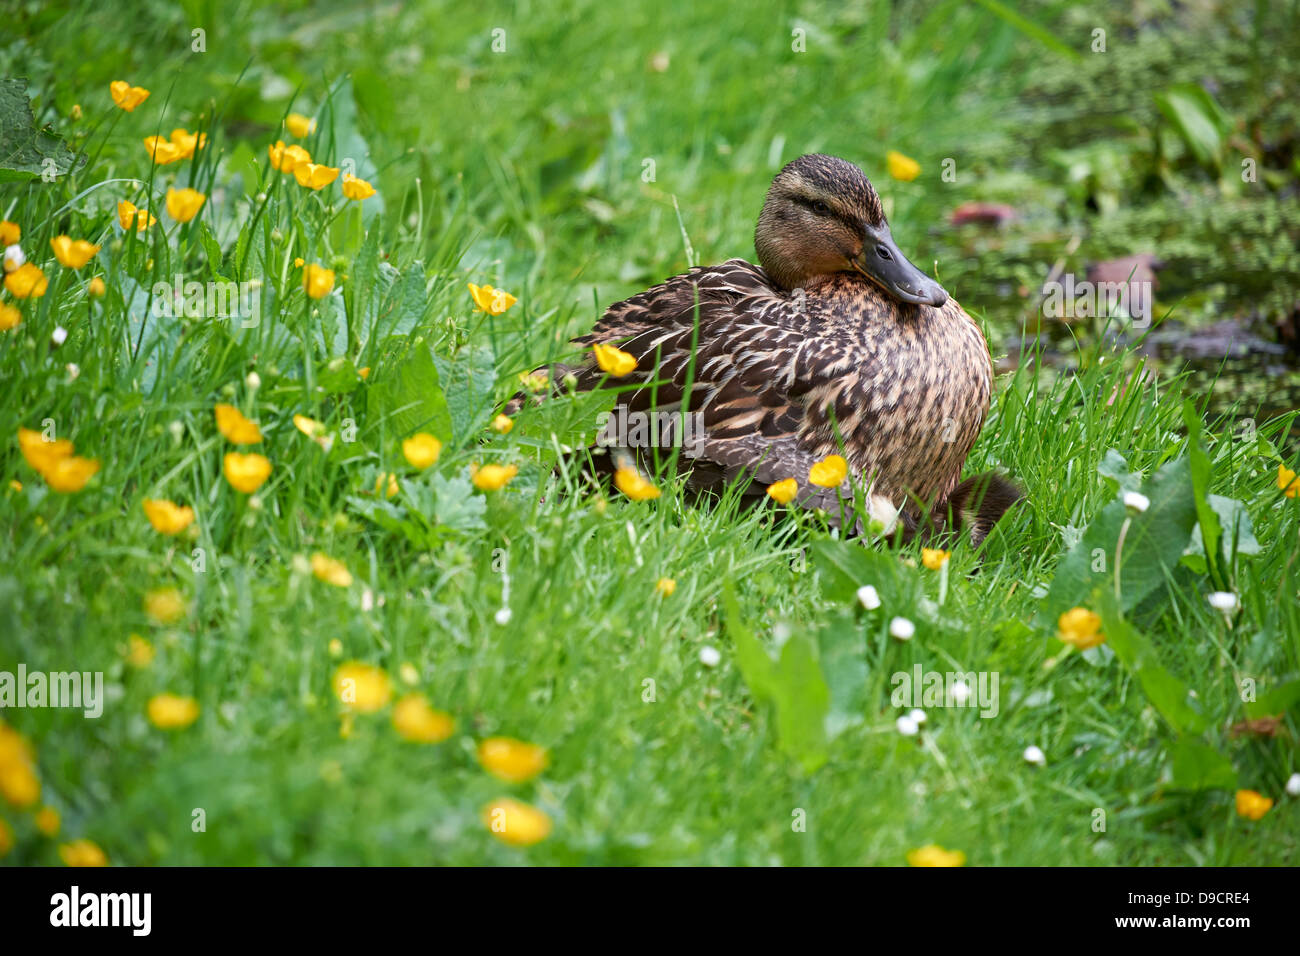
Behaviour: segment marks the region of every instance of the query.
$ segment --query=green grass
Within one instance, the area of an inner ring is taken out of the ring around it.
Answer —
[[[946,275],[963,275],[942,219],[955,202],[985,196],[977,183],[941,184],[938,163],[950,154],[1046,180],[1059,172],[1012,161],[1020,76],[1050,53],[980,5],[937,4],[927,13],[775,3],[737,20],[683,4],[462,12],[433,3],[386,7],[147,4],[132,18],[106,4],[29,5],[0,61],[7,76],[28,76],[38,115],[92,158],[59,182],[0,185],[0,208],[51,282],[0,346],[0,669],[104,671],[109,700],[98,720],[55,708],[6,711],[2,718],[33,741],[45,803],[63,814],[63,839],[91,838],[118,864],[392,863],[893,864],[929,842],[964,851],[972,864],[1282,864],[1296,861],[1298,811],[1282,786],[1296,768],[1294,714],[1278,739],[1230,738],[1228,726],[1250,715],[1237,682],[1250,677],[1264,694],[1300,677],[1299,504],[1275,488],[1295,415],[1257,421],[1257,436],[1217,413],[1207,422],[1214,494],[1243,501],[1262,549],[1229,568],[1243,611],[1230,625],[1207,605],[1208,577],[1174,567],[1181,549],[1135,532],[1132,553],[1159,554],[1170,568],[1147,602],[1124,610],[1169,675],[1194,691],[1202,723],[1180,729],[1111,648],[1063,657],[1045,603],[1064,551],[1117,494],[1097,468],[1112,448],[1145,477],[1188,453],[1181,378],[1166,374],[1123,388],[1143,366],[1134,354],[1082,341],[1063,375],[1042,372],[1031,351],[998,385],[994,408],[967,470],[1005,469],[1028,493],[981,553],[955,548],[941,607],[939,574],[886,558],[898,580],[874,615],[853,608],[814,554],[873,555],[803,522],[689,502],[669,480],[655,502],[588,490],[571,469],[553,477],[557,444],[593,435],[598,403],[564,398],[522,416],[508,436],[485,430],[489,400],[509,397],[521,372],[557,354],[610,303],[688,265],[687,236],[699,263],[752,254],[752,226],[774,168],[798,153],[822,149],[859,162],[885,194],[899,244]],[[815,647],[834,686],[829,649],[845,637],[868,676],[851,721],[812,758],[778,728],[778,710],[757,697],[735,650],[742,629]],[[376,664],[457,718],[457,733],[434,747],[403,742],[383,713],[359,716],[346,739],[330,677],[343,660]],[[920,664],[927,670],[999,672],[1000,714],[932,708],[920,740],[897,733],[887,677]],[[381,193],[358,209],[333,188],[315,195],[269,169],[265,151],[290,108],[320,118],[312,155],[337,165],[350,156]],[[259,279],[267,318],[253,330],[213,317],[145,320],[151,287],[180,273],[186,280]],[[213,405],[231,402],[261,424],[274,473],[252,499],[226,484]],[[49,421],[102,469],[82,492],[54,494],[19,455],[16,432]],[[1278,800],[1259,823],[1234,814],[1232,786],[1192,788],[1168,775],[1173,755],[1194,740],[1231,762],[1238,784]],[[544,808],[556,824],[549,838],[526,851],[498,844],[479,820],[483,805],[506,793]],[[550,767],[536,780],[512,786],[489,777],[474,758],[478,742],[499,734],[550,747]],[[151,170],[139,140],[180,125],[210,133],[196,160]],[[436,466],[421,474],[404,462],[399,444],[428,413],[455,428]],[[5,863],[58,862],[27,811],[0,805],[17,841]],[[193,537],[162,538],[145,521],[141,502],[160,496],[195,508]],[[147,722],[146,702],[161,691],[197,697],[200,719],[168,733]],[[165,187],[190,183],[210,194],[200,219],[181,227],[164,214]],[[103,245],[79,277],[52,261],[48,239],[64,233]],[[341,292],[318,302],[304,297],[294,257],[335,266]],[[183,620],[160,626],[143,612],[147,591],[175,586],[188,600]],[[497,320],[472,310],[466,282],[501,285],[520,302]],[[520,473],[503,492],[471,491],[471,462],[514,462]],[[137,238],[117,225],[116,201],[145,198],[161,221]],[[947,287],[1001,342],[1018,315],[985,309],[958,281]],[[344,561],[356,580],[345,590],[317,581],[304,565],[318,551]],[[106,85],[122,77],[154,91],[131,115],[113,108]],[[926,172],[912,184],[887,180],[885,150],[917,157]],[[338,437],[328,454],[293,427],[295,413],[319,419]],[[378,475],[394,471],[403,488],[387,509],[372,492]],[[894,614],[917,620],[918,637],[903,645],[885,635]],[[124,660],[131,633],[157,648],[147,669]],[[82,283],[102,274],[109,294],[88,300]],[[190,53],[190,29],[203,24],[208,52]],[[445,405],[431,386],[428,354],[436,354]],[[1043,768],[1021,759],[1030,744],[1047,752]],[[723,613],[726,588],[737,596],[739,620]],[[716,669],[699,662],[703,646],[721,650]],[[506,53],[491,52],[494,28],[506,29]],[[807,53],[792,52],[792,30],[805,30]],[[407,662],[419,673],[414,689],[397,677]]]

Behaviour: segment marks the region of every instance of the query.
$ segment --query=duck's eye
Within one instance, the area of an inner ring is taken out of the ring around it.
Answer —
[[[829,214],[830,208],[826,202],[819,200],[813,202],[812,207],[817,214]]]
[[[881,246],[877,246],[876,251],[879,257],[883,260],[889,261],[893,258],[887,248]]]

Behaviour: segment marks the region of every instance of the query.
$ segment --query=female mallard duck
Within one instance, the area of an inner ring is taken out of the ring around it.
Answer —
[[[830,155],[804,155],[785,166],[773,181],[758,221],[755,242],[760,266],[740,259],[688,271],[609,308],[590,333],[575,340],[580,345],[612,344],[636,358],[636,369],[623,378],[608,377],[593,358],[580,367],[556,367],[553,377],[572,372],[580,390],[604,385],[621,390],[613,421],[628,422],[627,413],[688,410],[702,416],[703,437],[681,462],[697,489],[748,479],[750,495],[762,496],[770,483],[796,478],[799,504],[837,514],[841,494],[851,501],[853,484],[901,509],[908,537],[925,515],[934,514],[932,528],[970,525],[976,544],[1019,494],[1012,485],[991,475],[961,483],[960,471],[990,408],[992,369],[988,347],[979,326],[945,291],[906,259],[894,242],[877,193],[859,167]],[[840,488],[823,488],[808,480],[811,466],[835,453],[847,459],[849,476]],[[622,448],[644,461],[645,449]],[[599,444],[620,444],[605,434]]]

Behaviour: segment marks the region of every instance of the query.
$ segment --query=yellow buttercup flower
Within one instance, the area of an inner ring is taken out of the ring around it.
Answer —
[[[396,474],[392,473],[381,473],[377,475],[374,491],[377,494],[384,493],[387,498],[395,497],[400,492],[400,486]]]
[[[51,489],[60,493],[74,493],[80,491],[99,470],[100,462],[96,459],[89,459],[77,456],[69,456],[58,460],[53,466],[42,474]]]
[[[41,432],[20,427],[18,433],[20,450],[28,464],[39,473],[43,474],[54,467],[58,461],[71,456],[74,450],[74,444],[66,439],[46,440]]]
[[[656,582],[655,591],[663,597],[669,597],[676,591],[676,582],[674,578],[662,577]]]
[[[1300,497],[1300,482],[1297,478],[1297,473],[1283,465],[1279,464],[1278,468],[1277,487],[1289,498],[1295,498]]]
[[[153,163],[157,165],[167,165],[184,158],[184,150],[179,146],[171,141],[160,136],[149,136],[142,141]]]
[[[1081,607],[1076,607],[1058,616],[1058,639],[1073,646],[1076,650],[1085,650],[1099,645],[1105,641],[1105,635],[1100,631],[1101,619],[1096,613]]]
[[[108,858],[102,849],[95,843],[87,839],[81,839],[60,846],[58,852],[65,865],[72,867],[104,867],[108,865]]]
[[[86,288],[87,294],[92,297],[102,297],[106,292],[106,286],[103,278],[99,276],[95,276],[87,283]]]
[[[21,227],[17,224],[8,220],[4,220],[0,222],[0,246],[5,247],[16,244],[21,240]]]
[[[198,133],[190,133],[181,127],[171,130],[170,141],[180,153],[179,158],[187,159],[192,157],[197,149],[202,149],[206,144],[207,139],[206,134]]]
[[[290,113],[285,119],[285,125],[292,135],[300,139],[308,137],[315,128],[315,120],[300,113]]]
[[[494,431],[500,434],[508,434],[513,428],[514,423],[513,419],[504,414],[498,414],[493,420],[490,427]]]
[[[263,439],[259,426],[245,417],[237,408],[228,404],[220,403],[215,406],[214,413],[218,428],[226,439],[236,444],[247,444],[260,443]]]
[[[254,493],[270,476],[272,469],[271,461],[259,454],[244,454],[233,452],[224,455],[223,472],[227,480],[236,490],[246,494]]]
[[[51,838],[57,836],[61,826],[61,817],[58,811],[51,807],[45,805],[33,817],[34,824],[43,835]]]
[[[7,331],[14,328],[21,323],[22,319],[21,311],[17,307],[4,303],[0,303],[0,331]]]
[[[886,160],[889,174],[894,178],[901,181],[908,182],[915,180],[920,172],[920,165],[913,159],[897,151],[891,150],[887,153]]]
[[[636,357],[614,346],[601,343],[593,344],[593,350],[598,366],[605,372],[615,377],[624,377],[636,369],[637,363]]]
[[[9,804],[18,809],[24,809],[35,804],[40,796],[41,784],[36,772],[35,755],[28,740],[16,730],[0,721],[0,794]]]
[[[543,370],[527,372],[518,374],[519,380],[524,387],[531,391],[538,392],[546,389],[549,385],[549,375],[547,371]]]
[[[134,222],[135,231],[143,231],[157,222],[156,217],[150,214],[147,209],[140,209],[129,201],[123,200],[118,203],[117,208],[120,226],[125,230],[131,229]]]
[[[651,500],[659,497],[661,493],[660,489],[651,482],[643,477],[634,467],[620,467],[615,474],[615,484],[621,492],[631,499],[636,501]]]
[[[1252,821],[1258,821],[1271,809],[1274,803],[1273,799],[1266,797],[1254,790],[1238,790],[1235,795],[1236,811],[1239,816]]]
[[[157,532],[164,535],[175,535],[187,529],[193,522],[195,514],[190,506],[179,506],[166,499],[144,499],[143,509],[150,523]]]
[[[341,665],[334,674],[333,687],[340,701],[351,710],[362,713],[371,713],[382,709],[390,701],[392,690],[391,681],[386,672],[377,667],[359,662],[353,661]]]
[[[344,564],[340,561],[322,553],[318,552],[312,555],[311,564],[313,575],[319,580],[337,587],[346,588],[352,584],[353,577]]]
[[[126,81],[117,80],[110,83],[110,93],[115,104],[125,111],[131,112],[149,97],[150,91],[144,88],[132,86]]]
[[[526,803],[506,797],[495,800],[483,809],[482,818],[492,835],[505,844],[517,847],[531,846],[542,841],[552,832],[552,821],[546,813]]]
[[[422,694],[412,693],[401,698],[395,705],[392,720],[393,726],[400,736],[411,742],[432,744],[441,742],[449,738],[455,730],[455,721],[450,714],[432,708]]]
[[[48,285],[48,280],[40,268],[30,262],[24,264],[6,275],[4,281],[4,286],[14,297],[22,299],[34,297],[42,297],[46,292]]]
[[[421,469],[426,469],[438,461],[442,446],[441,441],[432,435],[422,432],[402,441],[403,455],[412,466]]]
[[[490,285],[479,286],[469,282],[468,287],[472,298],[479,310],[495,316],[502,314],[517,302],[517,298],[503,290],[496,289]]]
[[[369,182],[349,173],[343,175],[342,186],[343,195],[350,200],[360,201],[375,195],[375,190]]]
[[[310,298],[319,299],[329,294],[333,289],[335,278],[335,272],[313,263],[306,266],[304,271],[303,282],[304,289]]]
[[[156,727],[165,730],[183,729],[193,724],[199,716],[200,706],[197,700],[191,697],[163,693],[150,698],[147,707],[148,720]]]
[[[966,855],[960,851],[949,851],[936,844],[932,844],[908,852],[906,858],[910,867],[962,867],[966,861]]]
[[[309,437],[315,438],[324,434],[326,430],[326,426],[322,423],[307,416],[299,414],[295,414],[292,419],[295,426],[301,433]]]
[[[549,754],[546,748],[509,737],[492,737],[481,742],[477,754],[480,763],[490,774],[508,783],[522,783],[532,779],[542,772],[549,763]]]
[[[471,472],[472,483],[479,489],[485,491],[494,491],[502,488],[517,475],[517,466],[511,465],[488,464],[481,467],[472,467]]]
[[[798,481],[792,477],[770,484],[767,489],[767,494],[781,505],[787,505],[796,497],[798,490]]]
[[[296,162],[292,170],[293,174],[300,185],[314,190],[318,190],[333,182],[339,176],[340,168],[308,162]]]
[[[178,190],[168,188],[166,199],[166,207],[170,216],[178,222],[189,222],[198,214],[206,199],[205,194],[189,187]]]
[[[823,487],[832,488],[838,487],[846,478],[848,473],[847,461],[841,455],[833,454],[811,466],[809,473],[809,481],[813,484]]]
[[[946,550],[926,548],[922,548],[921,553],[922,564],[929,570],[940,570],[949,560],[951,552]]]
[[[171,587],[153,589],[147,592],[144,599],[144,609],[148,618],[156,624],[169,625],[180,621],[188,612],[188,605],[184,597],[178,589]]]
[[[155,651],[151,643],[138,634],[132,633],[128,638],[127,650],[125,656],[129,665],[137,669],[143,669],[149,667],[152,663],[155,655]]]
[[[81,269],[100,250],[100,246],[84,240],[73,240],[64,234],[51,239],[50,243],[56,258],[63,267],[74,269]]]
[[[310,154],[302,147],[295,144],[286,146],[283,141],[278,140],[273,146],[267,147],[272,167],[283,173],[291,173],[298,164],[311,162]]]

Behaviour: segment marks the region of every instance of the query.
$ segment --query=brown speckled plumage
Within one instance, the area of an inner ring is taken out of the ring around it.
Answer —
[[[700,456],[681,459],[695,487],[711,487],[751,477],[753,494],[763,494],[767,485],[792,476],[799,482],[799,501],[806,506],[838,509],[836,490],[809,484],[809,467],[829,454],[844,454],[852,480],[915,515],[952,494],[989,408],[993,368],[980,327],[950,297],[939,307],[896,300],[851,264],[862,255],[862,237],[852,243],[857,220],[887,229],[875,190],[856,166],[828,156],[797,159],[776,178],[761,217],[757,245],[764,267],[739,259],[691,270],[610,307],[591,332],[574,341],[581,346],[608,342],[637,357],[637,371],[622,379],[608,379],[591,358],[580,366],[553,370],[554,374],[575,373],[580,390],[603,384],[620,389],[619,403],[631,412],[688,410],[702,413],[705,438]],[[798,205],[773,200],[778,190],[794,191]],[[830,213],[805,214],[802,208],[813,202],[830,207]],[[689,402],[683,402],[688,379],[694,380]],[[848,481],[840,493],[852,495]]]

